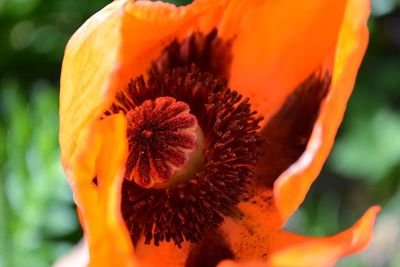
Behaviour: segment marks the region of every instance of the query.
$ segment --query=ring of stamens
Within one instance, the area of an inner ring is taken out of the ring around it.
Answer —
[[[184,241],[197,242],[201,239],[202,235],[217,227],[222,223],[224,216],[232,216],[239,213],[236,206],[240,200],[241,195],[246,191],[246,186],[254,175],[253,170],[257,160],[257,149],[262,140],[258,133],[258,124],[262,118],[256,118],[256,112],[252,111],[248,99],[243,100],[241,95],[227,88],[226,83],[208,73],[200,72],[193,64],[191,67],[177,68],[161,73],[155,67],[151,71],[146,82],[142,76],[131,81],[127,87],[117,95],[116,100],[106,115],[123,111],[127,116],[129,122],[129,112],[134,109],[163,97],[171,97],[178,102],[182,101],[190,107],[190,113],[194,115],[204,135],[204,143],[202,151],[204,162],[200,168],[187,179],[173,186],[160,189],[155,187],[145,188],[138,183],[132,180],[131,171],[128,167],[123,184],[121,208],[123,217],[130,232],[132,240],[136,243],[143,236],[146,244],[154,243],[156,245],[163,241],[173,241],[179,248]],[[129,154],[129,158],[138,156]]]

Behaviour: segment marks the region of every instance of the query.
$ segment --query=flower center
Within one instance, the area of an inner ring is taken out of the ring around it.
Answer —
[[[200,72],[196,67],[176,68],[164,73],[152,68],[146,83],[142,76],[134,80],[117,96],[117,100],[111,108],[112,113],[123,111],[126,115],[128,122],[128,133],[129,155],[126,165],[126,173],[122,188],[121,210],[133,241],[137,242],[143,237],[146,244],[173,241],[179,248],[184,241],[197,242],[206,234],[216,229],[223,221],[225,216],[236,216],[240,213],[236,206],[240,201],[242,194],[247,191],[246,185],[254,178],[254,167],[258,158],[257,149],[262,140],[258,132],[258,124],[262,118],[256,118],[256,112],[251,110],[249,99],[242,99],[241,95],[227,88],[226,83],[207,73]]]
[[[121,211],[133,243],[140,242],[157,245],[161,242],[173,242],[180,248],[185,241],[195,243],[216,230],[227,216],[236,217],[241,214],[237,206],[248,190],[247,186],[254,177],[254,170],[258,157],[258,149],[262,139],[258,131],[261,119],[252,108],[248,99],[243,99],[239,93],[228,88],[226,81],[229,77],[230,49],[231,43],[219,39],[216,30],[207,35],[196,33],[189,37],[181,43],[175,41],[165,48],[158,60],[154,62],[146,75],[146,79],[142,76],[134,78],[123,90],[119,91],[111,107],[105,112],[105,116],[121,112],[125,114],[128,122],[128,130],[127,134],[129,150],[125,176],[122,186]]]
[[[129,157],[127,164],[126,178],[130,180],[134,180],[137,184],[145,188],[155,187],[160,188],[171,186],[189,176],[190,171],[198,166],[202,159],[202,153],[193,153],[196,149],[200,151],[200,146],[198,146],[198,135],[201,136],[201,131],[198,125],[196,117],[189,113],[189,107],[185,102],[177,101],[171,97],[160,97],[153,100],[147,100],[140,106],[130,110],[126,115],[128,123],[127,133],[129,146]],[[190,162],[194,164],[188,164],[191,157]]]

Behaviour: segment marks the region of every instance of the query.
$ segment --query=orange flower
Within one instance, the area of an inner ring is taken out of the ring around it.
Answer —
[[[60,104],[60,141],[63,165],[74,194],[80,218],[89,246],[90,266],[224,266],[252,264],[256,266],[332,266],[339,258],[362,250],[370,240],[378,207],[371,207],[355,225],[338,235],[327,237],[305,237],[280,229],[298,207],[321,169],[331,148],[369,38],[366,23],[370,9],[368,0],[305,1],[225,0],[199,0],[183,8],[160,2],[117,0],[90,18],[71,38],[66,49],[62,70]],[[251,105],[239,99],[236,92],[250,99]],[[256,110],[265,118],[261,121],[252,110]]]

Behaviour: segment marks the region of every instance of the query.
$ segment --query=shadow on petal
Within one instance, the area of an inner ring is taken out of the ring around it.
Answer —
[[[257,181],[256,185],[272,188],[273,184],[280,174],[299,158],[305,150],[320,109],[321,103],[327,94],[330,83],[330,78],[329,74],[313,74],[297,87],[297,89],[288,97],[280,110],[269,120],[267,124],[261,131],[262,135],[266,140],[260,152],[262,156],[258,163],[256,171]]]

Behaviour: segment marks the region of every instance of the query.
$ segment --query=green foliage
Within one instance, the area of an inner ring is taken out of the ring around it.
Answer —
[[[45,82],[39,81],[32,86],[29,98],[22,91],[17,80],[2,79],[1,100],[3,123],[7,130],[1,134],[1,143],[6,145],[1,148],[6,160],[0,171],[1,183],[1,193],[0,225],[1,233],[0,266],[48,266],[58,257],[67,251],[73,245],[65,239],[76,233],[78,225],[72,201],[71,193],[61,169],[58,145],[58,136],[57,132],[58,118],[57,112],[58,108],[57,91]]]
[[[372,8],[373,15],[378,16],[380,16],[388,14],[394,11],[396,7],[400,5],[400,1],[398,0],[372,0],[372,4],[373,10]]]
[[[65,253],[82,235],[78,224],[70,190],[60,165],[58,142],[58,80],[64,48],[69,37],[89,16],[109,1],[83,1],[66,0],[60,1],[26,0],[0,0],[0,59],[0,113],[1,117],[0,122],[0,266],[50,266],[56,258]]]
[[[398,138],[400,131],[400,117],[398,113],[389,109],[380,109],[375,111],[372,116],[362,116],[353,118],[351,127],[348,131],[346,135],[339,139],[332,156],[332,167],[337,171],[347,176],[351,177],[376,181],[382,178],[400,163],[400,138]]]

